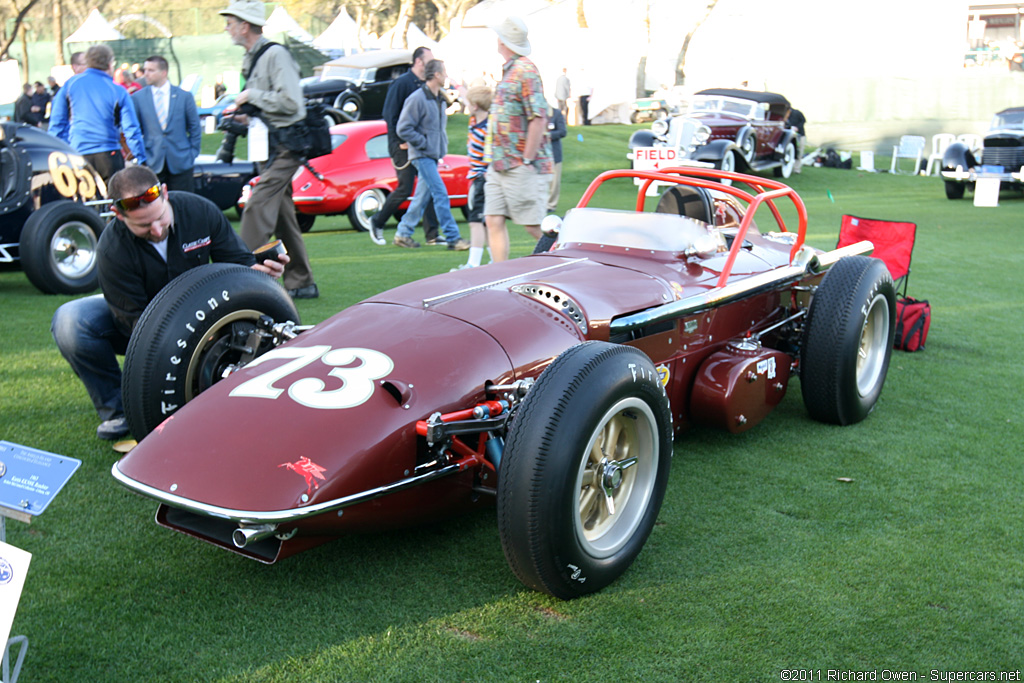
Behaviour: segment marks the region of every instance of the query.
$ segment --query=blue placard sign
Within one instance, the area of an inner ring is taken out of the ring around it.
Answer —
[[[41,514],[55,497],[81,464],[79,460],[0,440],[0,505],[35,516]]]

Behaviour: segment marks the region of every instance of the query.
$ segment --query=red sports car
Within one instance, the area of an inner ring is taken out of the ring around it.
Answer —
[[[346,213],[353,227],[360,231],[368,231],[370,218],[379,211],[387,197],[397,186],[397,180],[388,152],[386,124],[378,119],[340,124],[331,128],[333,150],[331,154],[313,159],[300,170],[293,180],[293,195],[300,226],[304,233],[311,228],[316,216]],[[438,168],[449,194],[452,207],[466,207],[468,200],[468,182],[469,158],[463,155],[446,155]],[[238,205],[243,209],[257,178],[243,192]],[[399,207],[404,210],[409,204],[408,200]]]

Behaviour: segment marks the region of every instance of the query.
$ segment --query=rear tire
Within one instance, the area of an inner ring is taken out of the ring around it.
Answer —
[[[526,586],[566,600],[602,589],[625,572],[642,549],[653,527],[667,486],[672,453],[672,428],[668,400],[650,358],[634,348],[602,342],[589,342],[567,349],[550,364],[530,390],[513,419],[499,470],[497,512],[502,548],[513,572]]]
[[[220,379],[229,365],[247,363],[273,347],[265,338],[252,353],[244,348],[258,318],[263,314],[278,322],[299,321],[298,311],[284,289],[268,275],[238,264],[214,263],[188,270],[165,286],[146,308],[131,336],[124,363],[122,390],[128,427],[139,441],[186,403]]]
[[[316,216],[297,212],[296,217],[300,232],[304,234],[309,232],[313,226],[316,218]]]
[[[22,268],[33,285],[45,294],[80,294],[93,291],[98,287],[97,246],[104,223],[95,211],[79,203],[68,200],[59,200],[44,205],[30,215],[21,231],[19,250]]]
[[[384,190],[377,188],[360,191],[346,212],[354,229],[361,232],[367,232],[370,227],[370,220],[384,205],[387,195]]]
[[[813,296],[807,315],[800,355],[801,389],[805,405],[812,418],[827,423],[846,425],[861,421],[873,410],[880,396],[890,361],[895,333],[895,290],[891,276],[883,261],[863,256],[841,258],[826,274]]]

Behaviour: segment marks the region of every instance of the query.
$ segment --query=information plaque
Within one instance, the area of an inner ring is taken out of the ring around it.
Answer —
[[[80,460],[0,440],[0,506],[32,516],[40,515],[60,491],[81,464]]]

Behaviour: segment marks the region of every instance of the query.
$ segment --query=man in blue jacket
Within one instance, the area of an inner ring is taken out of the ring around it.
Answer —
[[[96,170],[106,183],[114,173],[125,167],[121,150],[120,135],[123,131],[129,149],[139,163],[145,163],[147,158],[140,128],[127,91],[112,80],[112,68],[114,61],[113,51],[105,44],[91,46],[86,53],[86,70],[68,79],[52,103],[49,132],[74,147]]]
[[[193,168],[195,159],[200,152],[202,131],[194,99],[189,93],[168,83],[168,62],[163,56],[151,56],[144,61],[143,71],[148,86],[131,95],[143,134],[146,151],[147,165],[157,174],[158,178],[169,190],[194,192]]]
[[[398,121],[397,134],[408,143],[409,160],[417,170],[419,181],[414,198],[399,224],[394,244],[402,247],[415,248],[421,245],[411,238],[415,227],[419,223],[423,212],[431,201],[449,249],[460,251],[469,249],[469,243],[460,236],[457,225],[451,213],[449,195],[438,170],[438,161],[447,154],[446,114],[447,102],[440,91],[447,76],[443,61],[433,59],[426,64],[424,86],[407,97]]]

